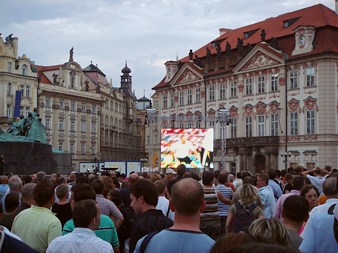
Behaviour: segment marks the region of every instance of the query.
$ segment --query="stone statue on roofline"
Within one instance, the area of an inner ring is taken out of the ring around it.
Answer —
[[[15,142],[15,141],[20,142],[35,142],[46,143],[46,128],[41,122],[36,107],[33,112],[29,112],[27,117],[17,117],[14,122],[12,122],[10,126],[6,132],[0,130],[0,142],[10,141]]]
[[[73,62],[74,49],[73,46],[70,50],[69,62]]]

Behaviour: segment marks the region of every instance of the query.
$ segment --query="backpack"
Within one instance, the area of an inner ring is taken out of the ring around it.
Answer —
[[[333,230],[336,241],[338,244],[338,220],[336,216],[335,218],[334,211],[334,210],[336,206],[336,204],[333,204],[328,210],[328,214],[330,215],[334,215],[333,220],[334,218]]]
[[[248,229],[251,224],[255,219],[254,214],[253,216],[253,211],[258,205],[254,203],[252,203],[249,207],[245,208],[238,202],[236,202],[235,205],[237,210],[234,216],[234,218],[232,222],[232,231],[237,233],[241,231],[248,233]]]

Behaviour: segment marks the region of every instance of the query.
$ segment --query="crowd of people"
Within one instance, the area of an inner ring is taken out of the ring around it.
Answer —
[[[0,246],[1,252],[46,252],[50,253],[65,252],[109,252],[120,253],[189,252],[214,253],[237,252],[280,252],[329,253],[338,252],[338,170],[329,167],[309,169],[300,166],[283,171],[273,170],[252,174],[247,171],[239,172],[235,175],[226,171],[204,171],[200,175],[188,171],[181,163],[176,169],[168,168],[164,175],[157,173],[142,173],[132,172],[129,176],[113,171],[94,174],[73,172],[68,175],[48,174],[42,171],[32,175],[23,175],[1,176],[0,193]]]

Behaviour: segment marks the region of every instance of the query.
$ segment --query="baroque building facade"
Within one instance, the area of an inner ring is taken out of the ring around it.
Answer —
[[[214,145],[215,158],[214,156],[215,169],[221,169],[222,156],[225,157],[225,168],[232,172],[246,170],[257,172],[269,169],[285,169],[291,166],[302,165],[309,168],[328,165],[338,167],[338,89],[338,16],[336,12],[320,4],[264,20],[235,30],[221,28],[219,37],[195,51],[190,50],[189,55],[178,61],[166,61],[166,76],[154,87],[155,93],[152,97],[157,114],[156,128],[215,128]],[[222,133],[220,123],[220,109],[228,109],[226,131]],[[159,144],[152,151],[160,153]],[[155,143],[160,143],[160,136],[157,136]],[[222,151],[222,141],[225,147]]]
[[[70,153],[72,157],[72,169],[79,169],[79,162],[95,162],[107,160],[139,160],[142,147],[141,138],[142,126],[137,119],[136,110],[136,98],[132,91],[132,82],[131,71],[126,64],[122,71],[120,87],[113,87],[111,82],[107,81],[106,76],[98,67],[92,64],[83,69],[74,59],[74,48],[69,51],[69,60],[63,64],[48,66],[41,66],[37,65],[24,55],[18,58],[18,39],[10,35],[4,40],[0,37],[0,117],[2,129],[5,130],[14,119],[14,110],[18,110],[17,114],[25,116],[36,107],[47,132],[46,142],[52,146],[55,153],[59,152]],[[21,98],[16,107],[16,91],[20,91]]]
[[[122,70],[123,74],[121,77],[121,87],[115,88],[111,83],[107,81],[106,76],[98,67],[92,64],[83,69],[78,63],[73,60],[73,53],[70,52],[69,61],[61,65],[43,67],[38,65],[38,74],[40,78],[39,91],[39,108],[42,108],[42,119],[47,129],[47,140],[54,147],[61,151],[72,153],[73,167],[78,168],[80,162],[95,162],[109,160],[115,160],[119,161],[139,159],[140,139],[138,132],[136,121],[136,98],[131,91],[132,85],[130,70],[127,65]],[[127,68],[130,72],[124,73]]]

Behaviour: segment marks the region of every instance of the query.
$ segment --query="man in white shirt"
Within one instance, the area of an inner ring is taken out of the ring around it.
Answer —
[[[93,230],[97,229],[100,223],[100,212],[98,204],[92,199],[87,199],[75,203],[72,215],[75,226],[75,229],[70,233],[63,236],[58,237],[51,242],[47,249],[47,253],[70,253],[75,252],[90,253],[94,252],[99,253],[114,252],[112,246],[108,243],[96,236],[95,232]]]
[[[171,149],[172,155],[176,158],[174,159],[178,159],[180,163],[184,162],[185,164],[189,164],[193,161],[192,160],[189,156],[189,154],[194,154],[196,159],[200,158],[199,157],[199,155],[196,149],[192,143],[188,140],[186,138],[183,134],[180,138],[180,141],[177,142],[172,145],[171,144]]]

